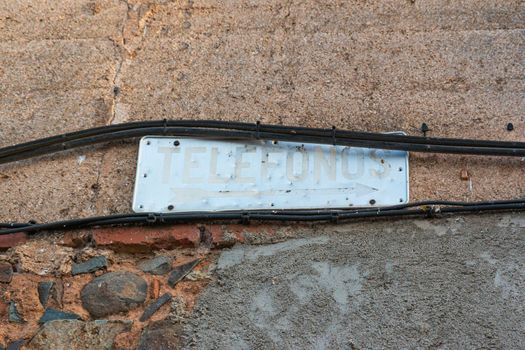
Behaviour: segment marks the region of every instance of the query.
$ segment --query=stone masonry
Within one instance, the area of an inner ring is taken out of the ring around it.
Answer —
[[[399,131],[419,136],[422,122],[428,125],[431,136],[525,141],[525,3],[519,0],[455,1],[417,0],[341,1],[207,0],[0,0],[0,147],[65,132],[137,120],[172,119],[212,119],[337,128],[379,132]],[[424,220],[330,225],[238,225],[230,222],[156,227],[118,227],[62,232],[47,232],[32,236],[22,233],[0,236],[0,349],[141,349],[214,348],[232,344],[239,348],[356,348],[400,346],[430,348],[520,348],[523,342],[521,303],[523,214],[483,219],[443,219],[436,224]],[[0,221],[44,221],[130,212],[138,141],[127,140],[0,166]],[[444,199],[467,201],[524,197],[525,191],[524,159],[423,154],[410,154],[411,200]],[[375,336],[362,318],[352,330],[337,305],[356,275],[367,294],[353,289],[361,304],[347,306],[353,317],[380,317],[382,336]],[[342,320],[331,329],[347,329],[337,337],[319,333],[319,324],[330,325],[325,314],[302,308],[302,292],[311,287],[318,310],[333,308]],[[302,269],[338,291],[303,284]],[[316,250],[307,254],[295,249],[299,236]],[[305,319],[307,336],[300,339],[294,324]],[[291,301],[287,310],[274,303],[282,294]],[[386,250],[397,263],[388,267],[381,258]],[[208,314],[218,304],[225,321]],[[388,307],[375,309],[374,295],[381,298]],[[473,292],[480,303],[470,303],[465,290]],[[230,258],[248,265],[223,266]],[[345,270],[325,270],[328,266],[355,266]],[[437,297],[423,288],[448,291]],[[220,299],[233,287],[232,299]],[[448,334],[460,328],[465,337]],[[270,275],[274,270],[284,284]]]

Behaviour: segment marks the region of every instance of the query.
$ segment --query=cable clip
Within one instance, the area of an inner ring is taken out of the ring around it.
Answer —
[[[250,222],[250,214],[247,212],[243,212],[245,213],[242,213],[241,223],[245,225],[248,225]]]
[[[332,135],[333,145],[335,146],[337,142],[336,141],[336,127],[334,126],[332,126]]]
[[[426,212],[426,217],[429,218],[435,218],[437,213],[438,213],[440,212],[440,208],[433,205],[431,206],[430,206]]]
[[[330,222],[336,224],[339,222],[339,213],[337,212],[331,212],[331,215]]]
[[[165,117],[163,120],[163,135],[165,136],[167,132],[167,120]]]
[[[256,134],[255,136],[258,141],[260,138],[260,124],[261,124],[259,120],[256,123]]]
[[[153,213],[149,213],[146,219],[146,222],[150,224],[152,224],[156,223],[157,219],[157,216]]]

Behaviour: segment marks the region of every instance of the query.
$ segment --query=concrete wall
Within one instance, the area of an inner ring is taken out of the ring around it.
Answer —
[[[222,252],[217,265],[217,279],[203,293],[192,317],[185,326],[185,346],[189,349],[480,349],[524,349],[525,297],[524,250],[525,215],[492,215],[485,217],[473,217],[397,222],[358,223],[319,230],[315,236],[310,235],[269,246],[238,246]]]

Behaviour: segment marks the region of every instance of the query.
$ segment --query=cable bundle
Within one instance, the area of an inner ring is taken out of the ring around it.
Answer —
[[[347,131],[347,130],[313,128],[233,122],[202,120],[164,120],[136,122],[93,128],[36,140],[11,146],[0,148],[0,165],[30,158],[85,146],[150,135],[183,136],[210,138],[251,140],[270,140],[350,146],[419,152],[525,157],[525,143],[496,141],[442,138],[432,138],[391,134]],[[421,215],[432,216],[441,213],[462,213],[525,209],[525,199],[475,202],[432,201],[418,202],[386,207],[354,209],[262,210],[177,213],[134,213],[66,220],[47,223],[0,223],[0,235],[22,232],[33,233],[46,230],[62,230],[102,226],[137,224],[151,225],[190,222],[237,220],[243,223],[254,221],[314,221],[335,222],[360,218]]]
[[[8,147],[0,148],[0,164],[7,163],[85,146],[150,135],[204,137],[230,139],[255,140],[259,139],[309,143],[327,144],[419,152],[525,157],[525,142],[517,142],[440,138],[432,138],[392,134],[347,131],[334,128],[330,129],[295,127],[276,125],[265,125],[258,123],[247,123],[205,120],[163,120],[161,121],[152,121],[134,122],[88,129],[41,139]]]
[[[264,210],[208,212],[174,213],[165,214],[161,213],[145,213],[123,214],[67,220],[45,223],[6,223],[0,224],[0,235],[22,232],[33,233],[51,230],[66,230],[82,228],[105,226],[138,224],[145,225],[155,225],[210,221],[228,221],[237,220],[245,224],[251,221],[296,222],[302,221],[307,222],[329,222],[336,223],[360,218],[403,217],[420,215],[432,217],[440,213],[465,213],[510,210],[525,210],[525,199],[518,199],[514,200],[473,202],[431,201],[417,202],[393,206],[377,208],[350,209],[286,210]]]

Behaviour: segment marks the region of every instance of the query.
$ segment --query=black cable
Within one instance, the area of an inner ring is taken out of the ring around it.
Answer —
[[[298,127],[293,127],[277,125],[264,125],[259,122],[255,123],[229,122],[209,120],[163,120],[161,121],[150,121],[132,122],[93,128],[50,137],[0,149],[0,157],[6,155],[35,147],[41,147],[64,142],[80,138],[98,135],[111,132],[142,128],[163,126],[178,127],[193,127],[216,128],[250,131],[287,132],[298,134],[308,133],[319,136],[325,136],[329,133],[334,133],[334,129],[329,129]],[[525,143],[521,142],[506,142],[487,140],[477,140],[442,138],[431,138],[416,136],[409,136],[394,134],[383,134],[364,132],[347,131],[338,129],[335,133],[337,137],[347,137],[356,139],[369,140],[400,141],[411,143],[464,146],[489,147],[514,148],[525,148]]]
[[[396,142],[377,140],[365,140],[340,137],[334,140],[333,135],[327,136],[316,136],[292,133],[272,133],[260,131],[242,131],[200,128],[162,127],[152,127],[148,128],[139,128],[110,132],[88,137],[80,138],[48,146],[31,149],[0,157],[0,164],[6,163],[84,146],[149,135],[164,135],[168,133],[172,135],[211,138],[257,140],[257,137],[268,140],[274,140],[304,143],[331,144],[336,140],[338,145],[398,150],[421,152],[464,154],[509,156],[525,156],[525,148],[486,147],[439,145]]]
[[[406,209],[416,207],[443,206],[460,206],[465,207],[482,205],[505,204],[519,204],[525,202],[525,199],[497,200],[472,202],[456,201],[434,200],[421,201],[381,207],[345,208],[321,209],[267,209],[244,211],[235,210],[229,211],[220,211],[224,214],[230,213],[247,212],[257,214],[291,215],[298,214],[304,215],[319,214],[323,214],[337,212],[353,211],[358,212],[371,212],[386,211],[398,209]],[[105,216],[99,216],[72,220],[76,225],[89,224],[133,217],[148,217],[153,216],[155,221],[161,220],[171,214],[157,213],[135,213],[131,214],[116,214]],[[26,223],[0,223],[0,228],[16,228],[33,226],[37,222],[30,222]],[[182,214],[206,215],[213,212],[203,211],[205,212],[197,212],[179,213]],[[54,222],[54,225],[68,225],[72,222],[70,220]]]
[[[333,221],[335,213],[338,221],[361,218],[424,215],[433,215],[439,213],[462,213],[488,211],[513,210],[518,211],[525,210],[525,199],[514,199],[516,200],[472,202],[432,201],[417,202],[400,205],[379,208],[300,210],[261,210],[210,212],[156,213],[145,213],[123,214],[66,220],[40,224],[0,224],[0,227],[10,227],[0,230],[0,235],[22,232],[33,233],[41,231],[58,230],[64,230],[89,227],[137,224],[150,225],[211,221],[221,221],[244,220],[249,213],[249,220],[258,221]]]
[[[513,156],[525,156],[525,143],[482,140],[419,137],[391,134],[386,134],[346,131],[333,128],[327,129],[281,126],[234,122],[187,120],[171,121],[157,121],[135,122],[88,129],[32,141],[8,147],[0,148],[0,164],[86,146],[148,135],[167,135],[230,139],[257,140],[261,139],[297,142],[399,150],[421,152]],[[127,214],[68,220],[42,224],[32,223],[0,223],[0,234],[7,234],[17,232],[36,232],[44,230],[51,230],[110,225],[137,224],[161,224],[182,222],[215,220],[268,221],[329,221],[333,222],[355,218],[431,214],[437,212],[448,213],[499,210],[522,210],[525,206],[525,199],[506,201],[493,201],[472,203],[444,201],[429,201],[378,208],[349,209],[285,210],[179,213],[161,214],[157,213]]]
[[[247,139],[255,140],[260,138],[300,142],[315,142],[327,144],[333,144],[334,139],[333,135],[329,136],[309,133],[304,134],[292,133],[273,133],[257,131],[253,132],[233,131],[211,129],[193,128],[181,128],[175,127],[165,128],[153,127],[151,128],[140,128],[103,133],[89,137],[78,138],[74,140],[63,142],[45,147],[41,147],[24,151],[27,152],[37,150],[41,153],[48,153],[83,146],[81,145],[92,144],[148,135],[164,135],[168,133],[173,135],[201,137],[217,137]],[[499,143],[500,147],[438,145],[406,142],[397,135],[399,142],[390,141],[390,137],[383,137],[395,135],[381,135],[384,140],[339,137],[337,144],[369,147],[418,151],[423,152],[462,153],[473,154],[480,154],[503,155],[519,156],[523,155],[525,148],[510,148],[508,144],[504,143]],[[4,159],[9,156],[3,155]]]
[[[11,146],[0,148],[0,157],[19,153],[25,151],[47,146],[61,144],[61,143],[86,137],[99,135],[110,132],[161,126],[164,124],[164,121],[145,121],[131,122],[104,126],[86,129],[68,133],[53,136],[39,139]],[[180,121],[167,121],[167,126],[192,127],[203,127],[218,128],[224,126],[224,122],[209,120],[182,120]],[[232,128],[242,127],[242,125],[249,125],[245,123],[229,122]]]
[[[0,164],[88,145],[148,135],[175,135],[179,136],[237,138],[255,140],[260,139],[331,144],[335,141],[337,145],[390,149],[420,152],[513,156],[525,156],[525,142],[512,142],[441,138],[431,138],[401,135],[346,131],[344,130],[281,126],[277,125],[265,125],[258,123],[249,123],[214,121],[186,120],[164,121],[135,122],[94,128],[55,136],[7,147],[0,148]]]

